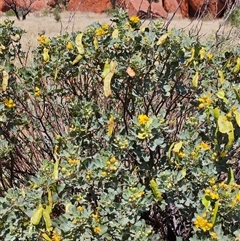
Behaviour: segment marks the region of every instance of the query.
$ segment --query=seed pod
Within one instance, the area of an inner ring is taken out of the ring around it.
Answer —
[[[39,204],[39,205],[35,211],[34,212],[31,218],[31,222],[33,225],[37,225],[39,224],[42,217],[44,208],[43,208],[42,204]]]

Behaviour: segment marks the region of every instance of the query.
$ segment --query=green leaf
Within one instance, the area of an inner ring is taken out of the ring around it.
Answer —
[[[7,88],[8,84],[9,75],[7,71],[3,70],[2,77],[2,91],[5,92]]]
[[[120,30],[116,29],[112,32],[112,38],[114,39],[118,39],[119,31]]]
[[[35,211],[34,212],[31,218],[31,222],[33,225],[37,225],[39,224],[42,217],[44,208],[43,208],[42,204],[39,204],[39,205]]]
[[[78,54],[72,62],[72,65],[74,65],[78,63],[82,58],[82,55],[80,54]]]
[[[149,184],[152,190],[154,196],[158,201],[162,201],[162,193],[159,191],[158,186],[154,179],[153,178],[150,182],[150,184]]]
[[[238,90],[235,88],[233,88],[234,91],[237,99],[240,104],[240,97],[238,93]]]
[[[234,181],[234,175],[233,170],[230,166],[230,168],[228,168],[228,174],[227,183],[228,185],[234,183],[235,179]]]
[[[207,211],[207,209],[208,209],[211,204],[211,200],[210,196],[205,194],[206,195],[203,195],[202,199],[202,203]]]
[[[104,68],[102,73],[101,76],[103,79],[107,76],[110,71],[110,64],[108,60],[107,59],[104,65]]]
[[[218,123],[219,131],[222,133],[229,133],[234,131],[233,125],[231,121],[228,121],[227,117],[224,115],[220,115],[218,119]]]
[[[236,73],[238,73],[240,69],[240,57],[239,58],[238,56],[237,63],[234,68],[233,72]]]
[[[43,233],[42,236],[46,241],[52,241],[52,239],[45,233]]]
[[[111,116],[108,123],[108,130],[107,135],[110,136],[112,135],[114,128],[114,118],[112,114]]]
[[[52,229],[52,221],[51,221],[49,208],[45,208],[47,209],[43,209],[43,218],[45,222],[46,229],[49,233]]]
[[[218,70],[218,74],[220,78],[219,79],[219,80],[222,86],[224,84],[225,80],[223,72],[220,70]]]
[[[192,84],[194,88],[197,88],[198,86],[199,72],[197,71],[194,76],[192,80]]]
[[[48,55],[49,51],[47,48],[44,48],[43,50],[43,54],[42,54],[44,62],[48,62],[50,58],[49,53]]]
[[[214,207],[212,220],[213,226],[216,222],[217,216],[219,205],[219,201],[216,201]]]
[[[219,107],[215,107],[217,108],[214,108],[214,117],[216,121],[217,121],[220,115],[220,112]]]
[[[81,33],[77,35],[75,41],[76,46],[80,55],[84,54],[85,50],[84,52],[84,48],[82,42],[83,33]]]
[[[216,95],[217,95],[218,98],[223,100],[224,102],[225,103],[226,103],[227,105],[228,101],[225,97],[225,93],[224,90],[219,90]]]
[[[179,152],[182,147],[183,142],[181,141],[177,143],[175,143],[173,150],[173,152],[178,153],[179,153]]]
[[[225,147],[226,150],[230,149],[233,144],[234,140],[234,131],[230,131],[228,134],[228,142]]]
[[[53,178],[54,180],[58,180],[58,171],[59,163],[59,159],[56,159],[55,163],[54,164],[53,174]]]
[[[240,112],[236,111],[234,111],[235,117],[235,119],[237,123],[238,127],[240,127]]]
[[[156,44],[157,46],[162,45],[165,43],[169,35],[169,33],[165,33],[165,34],[161,36],[158,40]]]
[[[115,61],[111,61],[109,67],[107,65],[105,70],[105,66],[104,69],[102,76],[105,76],[105,79],[104,77],[103,81],[104,87],[103,85],[104,90],[104,94],[106,97],[110,97],[112,95],[111,86],[111,81],[115,71],[116,65],[117,67],[117,62]],[[109,69],[110,66],[110,71]],[[106,73],[106,76],[105,75]]]

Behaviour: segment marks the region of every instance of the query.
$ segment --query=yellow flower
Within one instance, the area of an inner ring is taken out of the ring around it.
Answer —
[[[214,201],[214,199],[218,200],[219,198],[219,197],[218,193],[215,193],[211,192],[210,195],[211,199],[213,199]]]
[[[208,94],[203,96],[198,99],[198,100],[200,103],[198,107],[200,108],[204,108],[204,107],[212,104],[213,102],[212,98],[211,100],[211,96],[208,92]]]
[[[104,171],[100,174],[104,177],[108,176],[107,175],[107,172],[105,171]]]
[[[93,214],[91,215],[93,219],[97,222],[101,221],[100,220],[99,215],[98,217],[98,212],[95,214]]]
[[[194,224],[197,229],[199,229],[199,228],[203,230],[205,232],[209,230],[213,227],[213,224],[207,221],[207,220],[200,216],[197,216],[195,221]]]
[[[139,198],[143,196],[145,194],[144,191],[141,191],[135,195],[137,196],[135,197]]]
[[[152,136],[152,134],[150,130],[140,130],[142,131],[138,133],[137,137],[142,140],[147,138],[151,138]]]
[[[222,188],[227,188],[229,186],[223,182],[221,182],[220,184],[219,182],[219,187]]]
[[[105,24],[102,24],[102,29],[107,31],[109,29],[109,25],[107,23],[103,23]]]
[[[204,59],[204,58],[206,55],[206,49],[203,47],[202,47],[199,52],[200,56],[200,59]]]
[[[231,117],[232,119],[232,113],[230,112],[229,111],[226,115],[226,117],[230,119]]]
[[[83,212],[83,207],[82,206],[78,206],[77,209],[77,210],[81,212],[82,210]]]
[[[116,163],[117,161],[115,157],[111,157],[109,161],[111,163]]]
[[[214,232],[210,232],[210,235],[212,239],[218,239],[218,237],[216,233]]]
[[[42,35],[38,37],[37,40],[39,42],[42,44],[48,44],[50,40],[49,41],[49,37],[48,39],[45,35]]]
[[[53,241],[61,241],[61,234],[59,233],[54,229],[53,231],[52,240]]]
[[[138,117],[138,122],[140,125],[144,125],[148,122],[150,118],[146,115],[142,114],[141,113]]]
[[[79,165],[80,164],[80,160],[73,159],[69,158],[68,161],[69,164],[72,165]]]
[[[186,156],[187,155],[183,152],[179,152],[178,155],[181,159],[182,158]]]
[[[98,28],[95,32],[96,36],[101,36],[106,34],[107,32],[102,28]]]
[[[68,42],[66,46],[67,49],[69,50],[73,49],[72,43],[70,42]]]
[[[212,147],[208,144],[202,141],[200,144],[200,147],[206,150],[210,150],[211,148]]]
[[[40,97],[41,93],[40,89],[38,88],[40,87],[35,87],[35,91],[34,96],[36,97]]]
[[[134,15],[135,16],[130,17],[130,22],[135,23],[135,24],[139,22],[140,20],[138,16]]]
[[[100,227],[98,226],[96,227],[95,227],[93,231],[95,232],[93,233],[100,233],[102,231]]]
[[[227,153],[222,151],[221,153],[220,151],[220,157],[223,158],[227,156]]]
[[[213,54],[209,53],[207,56],[208,59],[211,60],[212,60],[213,56]]]
[[[236,198],[239,203],[240,201],[240,193],[239,191],[236,195]]]
[[[212,177],[209,181],[210,184],[214,185],[216,181],[214,177]]]
[[[210,194],[211,192],[211,190],[210,189],[206,189],[205,192],[205,194]]]
[[[8,108],[12,108],[16,107],[16,105],[12,99],[11,98],[9,99],[5,99],[4,101],[4,105]]]

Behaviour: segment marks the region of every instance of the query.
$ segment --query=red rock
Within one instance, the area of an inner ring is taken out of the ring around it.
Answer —
[[[31,6],[32,11],[38,11],[47,8],[49,8],[49,3],[56,2],[55,0],[37,0],[33,2]],[[5,12],[9,10],[10,8],[5,4],[4,0],[0,0],[0,11]],[[30,2],[30,0],[18,0],[17,3],[18,3],[18,7],[24,7],[26,3],[27,7]],[[10,3],[15,0],[6,0]]]
[[[179,5],[177,1],[178,0],[162,0],[163,7],[167,13],[171,13],[177,11],[179,13],[181,13],[181,11],[179,7],[177,6]]]
[[[111,1],[109,0],[87,0],[83,1],[75,0],[70,0],[69,5],[68,3],[67,10],[70,11],[74,11],[74,10],[86,12],[90,12],[101,13],[105,11],[110,8],[111,8]]]
[[[125,9],[128,9],[128,13],[130,16],[135,15],[147,15],[149,8],[149,2],[146,0],[125,0]],[[151,16],[159,18],[160,17],[165,18],[167,17],[167,13],[164,9],[160,0],[158,3],[154,3],[154,1],[151,6]]]
[[[212,17],[221,17],[224,11],[227,7],[227,4],[225,4],[222,2],[218,0],[210,0],[207,2],[204,0],[177,0],[180,4],[181,2],[180,7],[181,13],[183,17],[202,17],[207,14],[209,13],[210,14],[214,16]]]

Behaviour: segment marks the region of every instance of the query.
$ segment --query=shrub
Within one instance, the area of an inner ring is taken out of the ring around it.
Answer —
[[[220,240],[234,240],[239,238],[239,229],[237,224],[239,220],[240,197],[238,172],[240,111],[239,87],[240,60],[238,47],[234,47],[231,51],[225,52],[218,49],[214,50],[210,44],[202,45],[197,38],[191,38],[175,30],[167,31],[161,21],[152,22],[148,27],[142,27],[139,18],[134,16],[129,19],[125,12],[119,11],[114,17],[112,24],[94,24],[88,27],[86,31],[63,35],[51,39],[42,34],[38,39],[39,45],[34,52],[34,59],[29,66],[16,67],[13,59],[18,57],[23,64],[24,54],[19,51],[18,39],[14,42],[11,36],[22,34],[21,30],[14,28],[11,21],[1,25],[2,53],[7,58],[1,61],[3,81],[0,103],[1,117],[1,143],[2,189],[6,186],[16,186],[8,189],[0,200],[0,238],[7,240],[153,240],[159,238],[166,240]]]
[[[53,11],[53,15],[55,20],[57,21],[55,22],[60,22],[61,18],[60,11],[61,11],[59,7],[55,7]]]
[[[235,7],[235,8],[230,15],[228,19],[228,21],[231,25],[235,27],[239,27],[240,21],[240,7]]]
[[[10,17],[15,16],[15,12],[11,9],[7,11],[6,11],[5,15],[8,17]]]

